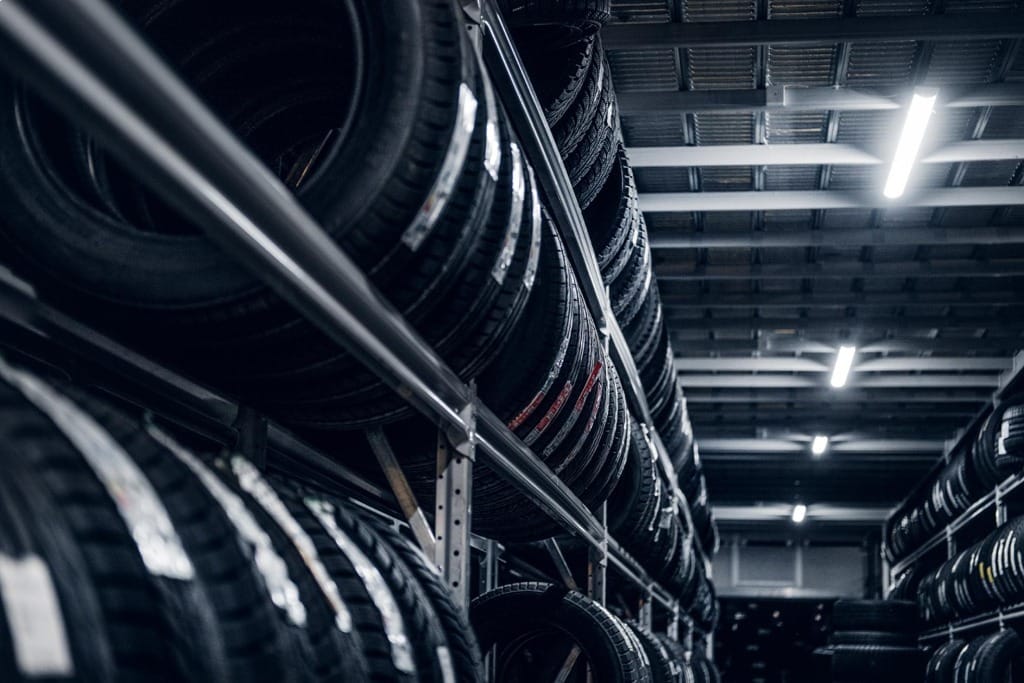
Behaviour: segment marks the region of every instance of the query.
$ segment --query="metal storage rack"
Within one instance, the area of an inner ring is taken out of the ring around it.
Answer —
[[[105,3],[69,3],[58,0],[8,0],[0,5],[0,50],[49,97],[104,139],[154,190],[167,196],[202,225],[210,237],[245,263],[274,291],[378,374],[416,408],[445,427],[439,437],[439,456],[447,466],[437,493],[446,510],[436,516],[436,561],[463,604],[468,596],[470,545],[485,550],[486,576],[493,576],[495,543],[471,536],[469,520],[473,461],[479,457],[589,548],[588,593],[603,603],[607,566],[635,585],[642,598],[640,613],[649,624],[652,605],[666,610],[671,634],[679,623],[679,605],[607,533],[605,526],[476,396],[475,387],[462,382],[404,320],[380,296],[365,276],[250,152],[235,139]],[[410,509],[398,475],[395,495],[362,478],[258,414],[151,361],[37,300],[30,286],[0,269],[0,329],[21,348],[32,347],[47,362],[65,362],[104,386],[196,432],[242,450],[264,466],[337,488],[376,508],[395,514],[400,508],[426,548],[433,537],[420,512]],[[578,204],[529,82],[493,2],[463,1],[467,18],[501,99],[534,167],[569,252],[588,305],[604,336],[636,417],[648,426],[663,474],[682,514],[690,515],[667,453],[653,429],[636,368],[610,308]],[[695,552],[710,572],[710,564],[694,536]]]
[[[1011,505],[1017,509],[1024,500],[1024,473],[1016,473],[1008,477],[913,551],[890,566],[886,573],[887,587],[903,572],[921,563],[936,567],[976,541],[978,536],[990,532],[1009,519]],[[1002,400],[1024,389],[1024,351],[1014,357],[1012,366],[1003,376],[991,400],[950,443],[944,454],[905,500],[890,513],[883,527],[883,546],[888,543],[889,532],[895,520],[923,497],[937,475],[953,458],[963,454],[977,436],[979,428]],[[969,632],[981,632],[992,627],[1003,628],[1006,622],[1024,617],[1024,606],[1007,606],[985,614],[962,620],[929,630],[922,634],[921,641],[928,642]],[[887,559],[883,551],[883,565]]]

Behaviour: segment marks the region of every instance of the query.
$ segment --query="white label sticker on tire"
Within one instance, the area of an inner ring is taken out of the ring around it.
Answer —
[[[231,459],[231,467],[242,489],[249,493],[253,498],[284,532],[290,539],[306,565],[325,598],[334,610],[336,628],[345,633],[351,632],[353,625],[351,614],[341,597],[339,589],[323,564],[313,541],[290,512],[280,497],[253,464],[244,457],[235,455]]]
[[[175,441],[167,434],[153,425],[147,425],[147,430],[151,436],[173,454],[194,473],[199,481],[219,504],[238,534],[251,548],[253,564],[263,579],[272,602],[284,612],[290,622],[297,626],[305,626],[307,614],[297,586],[290,578],[285,560],[277,553],[269,536],[262,528],[246,506],[243,500],[233,491],[198,458]]]
[[[115,439],[90,416],[39,379],[9,367],[0,359],[0,375],[17,388],[30,402],[47,415],[78,451],[108,492],[133,539],[147,569],[151,574],[179,580],[191,580],[194,576],[194,568],[179,538],[167,511],[152,485],[132,459]]]
[[[15,558],[0,554],[0,593],[13,647],[15,661],[20,672],[27,677],[70,677],[75,672],[59,601],[48,566],[40,557],[33,555]]]

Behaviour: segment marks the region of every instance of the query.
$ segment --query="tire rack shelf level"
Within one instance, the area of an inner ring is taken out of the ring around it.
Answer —
[[[1002,399],[1020,390],[1024,380],[1024,350],[1014,356],[1012,366],[1004,375],[991,401],[974,417],[969,425],[951,442],[944,455],[936,463],[908,497],[892,511],[883,526],[883,545],[888,543],[890,529],[895,520],[909,507],[921,499],[938,474],[955,457],[967,451],[986,418]],[[912,552],[890,566],[886,582],[887,587],[900,574],[941,545],[948,543],[947,539],[991,508],[996,518],[1005,520],[1005,510],[1001,510],[1001,500],[1008,492],[1018,489],[1022,483],[1020,475],[1013,475],[1002,482],[991,492],[975,502],[942,530],[937,532]],[[883,551],[883,562],[887,560]]]
[[[60,108],[76,111],[74,116],[108,145],[150,188],[197,219],[209,236],[250,268],[264,282],[335,341],[349,350],[423,413],[446,426],[447,432],[469,439],[491,467],[636,586],[673,614],[678,606],[607,533],[604,524],[534,456],[379,295],[365,276],[264,167],[200,102],[105,3],[40,3],[9,0],[0,5],[0,42],[11,65],[33,75],[32,84]],[[2,295],[22,306],[3,306],[4,320],[25,334],[53,342],[76,357],[91,358],[96,365],[127,380],[127,396],[148,396],[157,408],[198,423],[201,430],[228,433],[239,408],[211,391],[188,381],[40,304],[24,285],[5,277]],[[345,490],[374,488],[271,424],[269,440],[318,479],[325,476]],[[102,54],[66,50],[65,45],[102,45]],[[600,316],[612,332],[613,348],[622,348],[614,320]],[[160,114],[151,120],[138,116],[144,102]],[[468,543],[459,569],[462,577],[468,576]],[[645,418],[649,419],[641,392],[632,391]]]

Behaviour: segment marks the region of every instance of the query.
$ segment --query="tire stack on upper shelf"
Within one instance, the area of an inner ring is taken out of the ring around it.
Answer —
[[[0,442],[6,455],[0,461],[0,673],[3,681],[53,680],[306,681],[483,682],[481,658],[472,630],[428,560],[390,525],[343,502],[263,473],[245,457],[230,452],[211,457],[187,448],[167,429],[140,417],[135,409],[68,384],[55,385],[0,360]]]
[[[221,118],[291,190],[314,218],[460,377],[478,382],[480,398],[594,510],[607,499],[626,464],[632,429],[624,394],[562,248],[541,204],[536,182],[465,34],[460,9],[452,0],[424,0],[397,8],[369,0],[341,4],[308,0],[297,5],[227,0],[212,10],[200,0],[164,1],[116,3]],[[0,198],[7,209],[0,221],[3,259],[46,299],[204,382],[225,390],[341,456],[362,436],[351,430],[411,419],[408,403],[220,249],[175,204],[156,197],[97,143],[5,74],[0,105]],[[527,540],[552,536],[560,527],[484,466],[476,471],[478,531],[495,537]],[[398,453],[411,468],[433,473],[433,438],[420,449]],[[420,427],[403,423],[393,431],[416,434]]]
[[[888,533],[887,552],[891,561],[896,561],[908,555],[968,509],[973,503],[992,491],[1010,475],[1020,472],[1024,464],[1024,394],[1003,400],[982,424],[975,439],[965,451],[952,458],[940,472],[922,500],[905,510],[902,515],[893,521]]]

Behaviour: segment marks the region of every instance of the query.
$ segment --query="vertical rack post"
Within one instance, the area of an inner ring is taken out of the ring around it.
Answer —
[[[640,599],[638,615],[638,621],[640,625],[647,630],[651,630],[652,618],[652,606],[653,598],[649,589]]]
[[[667,634],[670,639],[678,642],[679,638],[679,624],[680,618],[679,605],[677,601],[673,601],[667,628]]]
[[[472,469],[476,448],[475,399],[461,410],[467,429],[453,445],[444,430],[438,430],[435,518],[435,560],[456,603],[461,609],[468,609],[469,595],[470,530],[471,520]],[[475,397],[475,384],[471,385],[472,392]]]
[[[607,506],[605,502],[599,510],[598,517],[604,533],[600,548],[588,548],[588,596],[603,606],[606,602],[606,578],[608,562]]]

